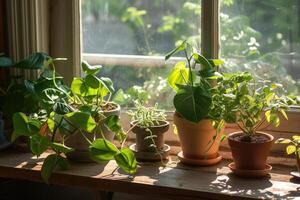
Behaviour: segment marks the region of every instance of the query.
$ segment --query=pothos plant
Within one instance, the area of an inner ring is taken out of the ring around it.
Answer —
[[[280,124],[280,115],[287,119],[288,119],[286,112],[290,105],[295,104],[294,98],[288,96],[280,95],[276,92],[282,88],[282,85],[265,80],[254,79],[251,74],[247,72],[231,74],[225,74],[222,76],[218,77],[218,84],[212,89],[214,94],[212,98],[214,103],[214,108],[211,113],[211,115],[218,116],[229,123],[236,123],[244,134],[243,141],[251,142],[251,138],[263,125],[268,124],[266,126],[273,125],[277,128]]]
[[[286,147],[286,152],[288,155],[295,154],[298,159],[300,160],[300,137],[299,135],[295,135],[291,138],[293,139],[281,138],[277,139],[275,143],[280,144],[284,144],[288,145]]]
[[[188,43],[185,40],[184,42],[165,56],[165,60],[167,60],[175,54],[179,52],[183,52],[186,60],[176,63],[168,77],[168,83],[172,89],[176,92],[173,102],[177,113],[178,113],[184,118],[189,121],[196,123],[205,118],[210,118],[214,123],[214,127],[220,129],[221,124],[221,120],[217,115],[210,115],[213,104],[212,92],[212,88],[215,87],[214,83],[214,79],[219,76],[223,76],[218,72],[218,67],[223,64],[223,60],[213,59],[207,59],[202,55]]]
[[[126,148],[118,149],[115,145],[104,138],[102,132],[101,126],[105,126],[117,135],[118,140],[123,143],[125,139],[126,134],[121,127],[118,116],[114,115],[107,117],[102,114],[102,108],[106,101],[105,96],[109,95],[113,92],[113,88],[111,80],[107,78],[99,78],[95,75],[101,70],[101,66],[91,66],[85,62],[82,64],[82,68],[86,75],[84,78],[74,78],[70,88],[63,83],[63,78],[56,73],[55,68],[55,60],[49,56],[44,60],[44,67],[37,81],[31,81],[27,83],[31,93],[39,102],[40,108],[38,112],[27,115],[23,113],[15,113],[13,117],[14,131],[13,140],[20,136],[27,136],[29,139],[29,147],[33,154],[39,156],[50,148],[52,153],[45,158],[42,168],[41,173],[42,178],[47,182],[50,176],[56,167],[66,170],[70,167],[65,155],[75,150],[65,145],[65,141],[75,132],[79,132],[84,140],[90,144],[89,148],[90,156],[93,160],[100,162],[115,159],[119,167],[129,174],[135,173],[137,167],[137,163],[133,153],[130,149]],[[91,142],[86,136],[86,134],[94,134],[102,137]],[[60,135],[60,140],[55,136]]]

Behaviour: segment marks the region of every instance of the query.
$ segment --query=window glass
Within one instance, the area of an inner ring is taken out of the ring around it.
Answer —
[[[295,94],[299,94],[300,62],[300,1],[296,0],[269,0],[265,1],[257,0],[221,0],[220,18],[221,34],[220,32],[221,50],[221,56],[226,59],[225,71],[249,71],[257,77],[274,81],[283,84],[286,93]]]
[[[200,30],[201,4],[200,0],[102,0],[82,0],[82,19],[83,41],[83,53],[115,54],[130,55],[162,56],[175,47],[175,45],[186,39],[193,43],[195,46],[200,47]],[[165,79],[170,69],[164,65],[162,68],[154,68],[146,67],[142,68],[129,66],[104,66],[101,74],[111,77],[117,89],[123,89],[123,91],[137,95],[138,92],[142,93],[144,98],[146,96],[151,97],[150,103],[159,102],[162,107],[169,108],[172,104],[172,92],[167,86]]]

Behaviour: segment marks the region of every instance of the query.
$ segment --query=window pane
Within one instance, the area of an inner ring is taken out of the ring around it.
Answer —
[[[200,32],[201,0],[106,0],[82,0],[82,19],[83,41],[83,53],[117,54],[128,55],[162,56],[175,47],[175,45],[186,39],[193,43],[195,46],[200,47]],[[117,89],[122,89],[125,91],[129,88],[135,85],[143,87],[152,95],[153,102],[158,100],[165,108],[172,105],[172,91],[167,87],[165,79],[170,69],[164,65],[162,68],[141,68],[129,66],[105,66],[101,72],[104,75],[111,77]],[[162,90],[167,92],[157,92]]]
[[[221,0],[221,11],[220,15],[221,31],[220,39],[221,39],[221,56],[226,59],[227,63],[226,71],[236,71],[245,70],[253,73],[257,77],[274,81],[283,84],[287,93],[299,94],[300,62],[300,6],[300,1],[296,0],[290,0],[286,1],[280,0],[270,0],[266,1],[256,0]]]

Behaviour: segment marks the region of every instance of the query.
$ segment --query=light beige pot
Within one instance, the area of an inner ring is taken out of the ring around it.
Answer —
[[[174,124],[176,125],[181,145],[183,157],[190,159],[199,160],[212,159],[218,157],[218,153],[220,142],[221,137],[224,133],[224,129],[222,129],[216,138],[212,145],[211,144],[213,137],[217,134],[215,130],[212,125],[212,121],[208,119],[204,119],[197,123],[193,123],[183,118],[176,113],[174,115]],[[214,164],[216,163],[211,163]]]
[[[90,159],[88,150],[89,148],[89,144],[79,131],[77,131],[69,137],[65,142],[66,146],[70,147],[75,149],[76,150],[66,155],[68,159],[79,162],[94,162],[92,161],[94,160]],[[113,141],[115,134],[109,130],[108,129],[107,127],[101,125],[101,129],[106,140]],[[117,108],[113,110],[104,112],[102,113],[107,117],[112,115],[116,115],[119,116],[120,114],[120,106],[116,104]],[[99,134],[95,135],[90,133],[84,133],[87,138],[91,141],[93,141],[98,138],[102,138],[103,137]]]

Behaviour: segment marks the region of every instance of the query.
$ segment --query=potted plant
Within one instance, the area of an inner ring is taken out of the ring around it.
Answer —
[[[18,75],[14,75],[9,78],[10,82],[7,87],[0,88],[0,109],[3,113],[3,117],[5,130],[7,139],[11,137],[12,129],[12,117],[15,112],[23,112],[27,114],[37,111],[38,107],[38,102],[30,93],[30,81],[23,78],[25,77]],[[33,71],[43,70],[44,65],[44,61],[50,58],[47,54],[41,52],[37,52],[30,55],[26,58],[18,62],[14,63],[10,58],[6,57],[0,57],[0,67],[8,70],[13,68],[14,69]],[[25,138],[20,137],[15,143],[15,146],[22,151],[27,151],[27,147],[25,143]]]
[[[162,161],[167,158],[170,148],[169,146],[164,143],[164,133],[168,131],[169,127],[169,123],[166,119],[165,111],[158,109],[157,104],[153,107],[146,107],[139,103],[135,103],[135,111],[129,111],[129,115],[131,116],[131,121],[130,123],[132,132],[136,134],[136,143],[129,147],[135,152],[137,160],[146,161]]]
[[[217,67],[223,63],[221,60],[208,59],[199,53],[188,43],[185,41],[180,45],[165,56],[166,61],[173,55],[179,52],[183,52],[186,59],[185,61],[179,61],[173,68],[168,77],[168,83],[170,86],[176,93],[174,97],[173,103],[176,111],[174,115],[174,123],[176,126],[181,144],[182,150],[178,155],[182,162],[189,164],[200,165],[210,165],[218,163],[222,157],[218,154],[219,144],[222,139],[224,121],[217,115],[215,115],[215,111],[213,99],[212,88],[215,87],[215,83],[214,79],[218,76],[222,76],[217,71]]]
[[[117,115],[106,116],[99,110],[103,105],[98,103],[101,101],[93,96],[99,93],[106,94],[109,86],[108,81],[102,84],[96,77],[88,75],[93,75],[99,71],[100,67],[91,66],[83,62],[83,70],[89,74],[84,78],[75,78],[72,84],[71,89],[62,83],[62,77],[57,74],[53,63],[54,59],[50,58],[46,63],[51,67],[38,82],[31,82],[32,93],[39,100],[40,108],[37,112],[28,116],[19,112],[14,114],[13,118],[14,130],[13,139],[21,136],[25,136],[29,138],[29,147],[33,154],[39,156],[48,149],[51,149],[53,153],[47,156],[43,164],[41,172],[42,177],[46,182],[57,166],[64,170],[70,167],[67,159],[70,154],[77,150],[67,145],[68,139],[73,137],[74,134],[80,135],[80,140],[85,140],[88,145],[84,151],[93,160],[99,162],[115,159],[119,167],[129,174],[135,173],[137,167],[137,163],[133,153],[128,147],[117,148],[113,143],[106,139],[103,129],[104,127],[115,133],[120,142],[124,143],[126,133],[122,129]],[[91,99],[99,101],[93,102]]]
[[[235,123],[240,129],[240,131],[229,134],[228,139],[232,154],[234,163],[232,163],[228,166],[236,173],[245,176],[265,176],[272,167],[265,163],[274,140],[274,136],[258,130],[265,126],[273,125],[277,128],[280,124],[280,115],[287,119],[286,111],[294,101],[290,98],[283,95],[279,95],[278,91],[283,87],[279,84],[271,83],[265,80],[260,80],[254,79],[250,73],[244,72],[245,73],[228,74],[219,78],[218,91],[221,91],[215,98],[222,104],[223,108],[220,113],[225,121],[229,123]]]
[[[111,79],[104,77],[99,77],[98,73],[101,70],[102,66],[91,66],[86,62],[82,62],[82,71],[87,75],[84,77],[75,77],[72,82],[71,86],[72,102],[72,106],[82,111],[86,111],[90,112],[92,116],[95,120],[97,124],[96,130],[97,134],[86,134],[86,137],[91,141],[92,141],[100,137],[105,139],[109,141],[113,141],[116,132],[116,136],[121,142],[124,138],[123,131],[116,131],[115,133],[109,130],[109,129],[104,123],[103,125],[103,120],[111,116],[119,116],[120,112],[120,106],[115,103],[110,101],[114,88]],[[82,139],[82,135],[77,131],[69,137],[65,144],[75,149],[72,153],[71,151],[68,156],[78,161],[89,162],[90,160],[88,155],[89,143],[85,140]]]
[[[300,178],[300,136],[296,135],[295,134],[292,138],[292,139],[281,138],[277,139],[275,143],[280,144],[285,144],[287,145],[286,150],[286,152],[288,155],[295,154],[298,171],[298,173],[292,172],[291,174],[296,177],[299,178]]]

